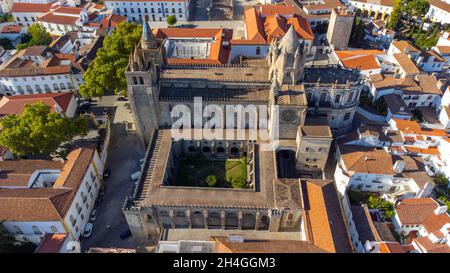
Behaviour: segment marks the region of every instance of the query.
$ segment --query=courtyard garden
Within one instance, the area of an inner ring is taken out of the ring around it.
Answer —
[[[245,157],[229,159],[210,159],[200,155],[196,156],[190,156],[180,159],[177,166],[178,170],[176,176],[171,185],[176,186],[212,187],[227,188],[238,188],[242,189],[249,188],[246,181],[247,177],[247,166]]]

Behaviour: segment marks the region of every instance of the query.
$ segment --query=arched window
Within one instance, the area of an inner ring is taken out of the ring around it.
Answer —
[[[288,221],[292,221],[293,219],[293,215],[291,212],[288,216]]]
[[[20,226],[14,225],[13,227],[16,234],[23,234],[22,230],[18,227]]]
[[[335,101],[333,101],[337,104],[340,103],[342,95],[341,94],[337,94],[335,97]]]
[[[353,100],[354,92],[351,92],[348,97],[347,102],[348,103],[352,102]]]
[[[61,90],[65,90],[66,88],[66,87],[64,83],[60,83],[60,86]]]
[[[33,232],[37,235],[41,235],[42,233],[37,226],[32,226]]]

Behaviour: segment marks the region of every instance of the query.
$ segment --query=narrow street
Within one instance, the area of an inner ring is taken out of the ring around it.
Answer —
[[[122,212],[122,207],[126,196],[130,194],[132,187],[132,183],[130,179],[130,174],[137,171],[139,159],[143,157],[144,153],[135,134],[126,130],[126,122],[132,122],[131,110],[126,107],[127,102],[119,102],[116,100],[117,96],[104,96],[98,103],[97,107],[103,107],[109,111],[112,122],[111,133],[111,139],[109,147],[106,168],[110,169],[111,173],[109,178],[105,180],[105,192],[102,203],[97,207],[97,219],[93,222],[94,226],[92,234],[90,238],[81,240],[82,252],[86,251],[92,247],[107,247],[134,248],[133,238],[129,237],[123,240],[119,237],[121,233],[129,228]]]

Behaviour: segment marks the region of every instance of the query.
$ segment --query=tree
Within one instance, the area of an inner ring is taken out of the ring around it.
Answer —
[[[170,15],[166,17],[166,21],[169,26],[171,26],[177,23],[177,20],[176,15]]]
[[[0,125],[3,129],[0,133],[0,145],[8,148],[15,154],[19,156],[48,156],[57,149],[62,142],[71,140],[74,136],[87,134],[88,127],[87,118],[69,118],[63,117],[58,113],[50,112],[50,106],[39,102],[33,105],[29,105],[25,106],[23,113],[19,115],[10,115],[3,117],[0,121]]]
[[[392,218],[395,214],[395,212],[393,204],[379,197],[371,196],[370,196],[368,200],[368,207],[371,209],[378,209],[383,212],[384,218],[388,219]]]
[[[217,177],[214,175],[208,175],[206,178],[206,184],[210,187],[215,187],[217,184]]]
[[[352,31],[350,39],[350,43],[353,45],[358,46],[363,38],[364,38],[363,35],[365,27],[365,25],[363,21],[359,17],[355,17],[354,23],[353,24]]]
[[[403,5],[402,0],[394,0],[393,3],[393,11],[391,12],[389,21],[387,25],[387,27],[394,30],[398,30],[399,25],[401,17]]]
[[[411,1],[407,1],[406,5],[404,7],[403,11],[405,15],[409,18],[415,17],[418,18],[423,18],[426,14],[428,11],[430,6],[427,0],[409,0]]]
[[[447,186],[448,188],[449,180],[442,174],[437,174],[435,178],[433,179],[435,184],[442,186],[446,188]]]
[[[40,45],[49,45],[52,40],[50,34],[46,32],[45,28],[42,25],[38,24],[32,24],[28,29],[28,34],[30,37],[29,41],[25,43],[17,44],[16,49],[20,50],[31,46]]]
[[[117,94],[122,91],[126,90],[127,82],[124,74],[128,63],[129,54],[133,51],[135,47],[141,39],[141,26],[134,23],[123,22],[118,25],[113,33],[105,38],[102,48],[98,50],[96,58],[83,76],[85,83],[80,86],[79,93],[85,98],[99,97],[103,96],[106,92],[111,91]]]
[[[233,188],[238,188],[242,189],[247,188],[247,184],[246,179],[245,177],[239,177],[232,179],[231,183]]]

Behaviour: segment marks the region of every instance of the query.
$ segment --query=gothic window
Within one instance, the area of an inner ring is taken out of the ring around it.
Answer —
[[[353,100],[354,92],[351,92],[348,97],[347,102],[348,103],[352,102]]]
[[[327,93],[321,93],[319,101],[319,104],[325,104],[327,99]]]

